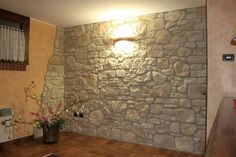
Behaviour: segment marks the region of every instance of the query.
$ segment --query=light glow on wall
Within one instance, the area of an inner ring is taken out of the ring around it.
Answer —
[[[135,9],[127,8],[129,9],[125,8],[120,8],[118,9],[111,9],[102,13],[101,14],[100,18],[98,19],[101,21],[105,21],[117,19],[122,19],[124,18],[137,16],[145,14],[143,12],[143,11]]]
[[[135,37],[136,35],[137,28],[134,26],[130,24],[125,24],[117,26],[115,30],[114,29],[112,37],[115,39],[115,38],[128,37]]]
[[[115,53],[125,55],[129,55],[135,50],[136,46],[135,42],[123,40],[119,41],[118,40],[115,44],[114,42],[114,49],[113,49]]]

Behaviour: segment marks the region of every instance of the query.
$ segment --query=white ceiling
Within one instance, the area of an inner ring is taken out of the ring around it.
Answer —
[[[114,19],[127,17],[160,12],[193,7],[204,6],[206,5],[206,0],[0,0],[0,8],[14,12],[20,14],[34,18],[48,23],[65,27],[97,22],[110,20]]]

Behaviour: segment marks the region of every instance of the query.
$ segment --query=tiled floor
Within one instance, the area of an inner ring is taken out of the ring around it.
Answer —
[[[96,137],[81,135],[73,133],[65,133],[60,133],[60,141],[55,144],[44,144],[39,140],[35,141],[31,140],[2,144],[0,152],[0,157],[41,157],[49,153],[53,153],[59,157],[201,157],[199,156],[186,153],[169,150],[134,144],[112,140],[105,139]]]

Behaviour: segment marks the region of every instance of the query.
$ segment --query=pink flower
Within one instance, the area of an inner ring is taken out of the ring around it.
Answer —
[[[39,116],[39,113],[31,112],[31,114],[37,117]]]
[[[41,117],[42,121],[48,122],[48,118],[49,117],[43,116]]]
[[[51,115],[54,115],[53,110],[51,107],[48,107],[48,110]]]

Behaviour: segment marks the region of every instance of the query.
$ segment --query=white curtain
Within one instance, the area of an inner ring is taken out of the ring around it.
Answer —
[[[25,60],[25,40],[24,31],[22,30],[17,29],[4,26],[0,26],[0,60],[9,61],[15,61],[24,62]]]

